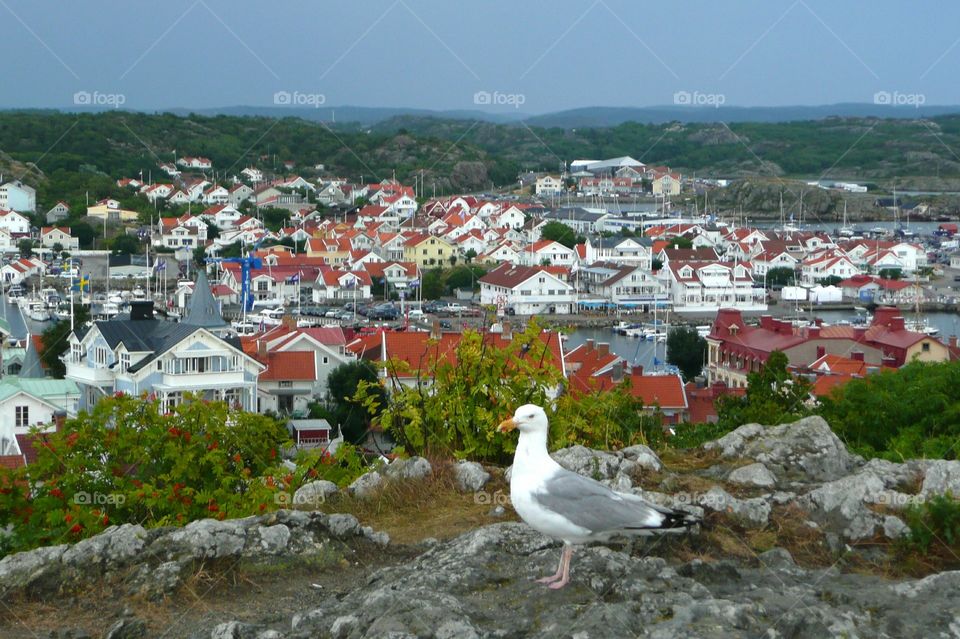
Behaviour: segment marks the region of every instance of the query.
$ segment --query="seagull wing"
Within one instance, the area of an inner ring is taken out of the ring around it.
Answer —
[[[617,492],[594,480],[561,468],[544,481],[541,490],[534,492],[532,496],[539,506],[565,518],[572,523],[596,534],[607,533],[642,534],[658,530],[662,532],[686,528],[699,522],[690,515],[650,503],[635,495]]]

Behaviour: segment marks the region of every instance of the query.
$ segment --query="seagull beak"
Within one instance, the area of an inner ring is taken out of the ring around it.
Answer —
[[[515,429],[516,429],[517,425],[514,419],[512,417],[506,420],[505,420],[498,425],[496,430],[502,433],[506,433]]]

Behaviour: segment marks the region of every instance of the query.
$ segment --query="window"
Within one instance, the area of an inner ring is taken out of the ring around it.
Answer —
[[[129,368],[130,364],[130,353],[121,353],[119,362],[120,366],[120,371],[125,372]]]
[[[279,387],[282,388],[291,388],[293,385],[293,381],[283,380],[279,382]]]
[[[930,350],[930,343],[925,341],[922,345],[922,351],[925,352],[929,352]]]
[[[107,361],[107,349],[98,346],[95,350],[95,362],[98,366],[102,366],[106,365]]]
[[[322,359],[322,364],[326,365],[329,361],[327,356],[323,356]]]
[[[23,428],[29,426],[29,406],[15,406],[15,426]]]

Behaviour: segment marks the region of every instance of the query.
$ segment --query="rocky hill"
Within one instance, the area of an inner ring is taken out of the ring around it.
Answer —
[[[506,471],[464,462],[443,468],[420,458],[400,461],[358,479],[346,492],[321,481],[302,488],[291,502],[324,508],[379,512],[390,507],[391,487],[405,486],[410,499],[444,473],[465,507],[462,522],[440,521],[451,513],[439,505],[408,520],[397,542],[348,515],[291,509],[240,520],[201,520],[182,528],[145,529],[128,523],[76,544],[42,548],[0,560],[0,637],[194,637],[198,638],[417,637],[943,637],[960,635],[960,609],[956,604],[960,577],[959,562],[911,562],[889,550],[908,530],[902,513],[906,505],[946,493],[960,494],[960,462],[915,460],[902,463],[864,460],[848,451],[821,418],[813,417],[785,426],[746,425],[696,451],[661,458],[642,445],[611,453],[572,446],[554,455],[566,467],[660,502],[703,514],[704,524],[690,535],[589,547],[574,554],[572,582],[564,591],[550,591],[531,580],[554,570],[559,544],[514,521],[509,506],[503,507]],[[476,509],[496,523],[474,526]],[[400,530],[388,512],[384,527]],[[439,531],[462,531],[438,541]]]

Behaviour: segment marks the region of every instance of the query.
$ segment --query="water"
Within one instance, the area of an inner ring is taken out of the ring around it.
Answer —
[[[565,343],[565,349],[570,350],[582,344],[588,339],[592,339],[597,343],[605,342],[610,344],[611,352],[623,358],[630,364],[643,366],[645,370],[654,370],[655,366],[654,357],[662,362],[665,357],[665,344],[621,335],[608,328],[579,328],[569,336]]]
[[[655,343],[620,335],[609,328],[579,328],[569,335],[564,347],[569,350],[583,343],[588,339],[592,339],[596,342],[606,342],[610,344],[610,351],[631,363],[641,365],[647,370],[654,370],[654,355],[660,360],[664,360],[665,343],[657,343],[655,352]],[[950,335],[960,336],[960,315],[942,312],[932,312],[923,314],[929,324],[938,328],[940,332],[937,338],[945,342]],[[841,320],[850,320],[857,314],[852,311],[819,311],[815,308],[812,316],[821,318],[825,323],[834,324]],[[712,319],[704,319],[699,323],[706,324],[712,323]],[[910,318],[913,314],[904,310],[905,317]],[[756,317],[747,321],[758,321]]]

